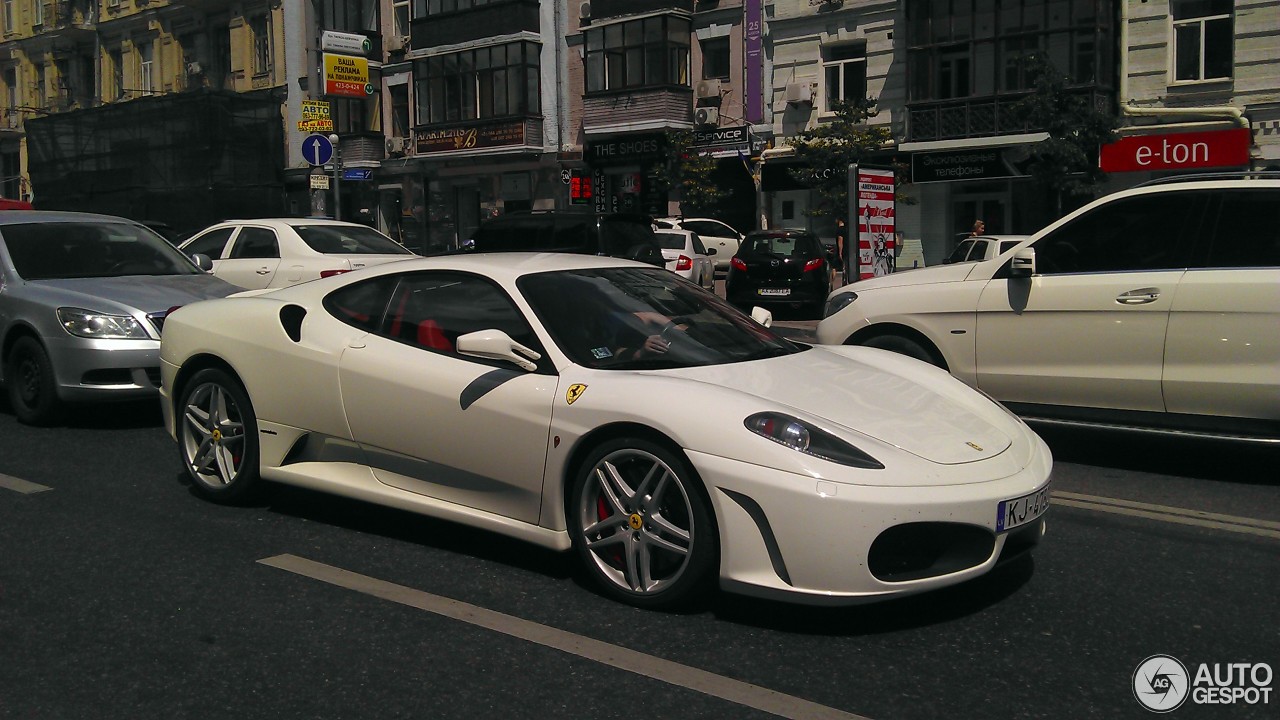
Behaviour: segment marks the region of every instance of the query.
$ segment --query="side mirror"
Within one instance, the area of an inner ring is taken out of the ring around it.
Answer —
[[[191,256],[192,261],[205,273],[212,271],[213,265],[211,258],[203,253],[196,253]]]
[[[717,254],[717,250],[714,248],[705,248],[705,256],[713,256]]]
[[[752,308],[751,315],[752,319],[766,328],[771,327],[772,321],[772,313],[768,310],[759,306],[755,306]]]
[[[1029,247],[1017,251],[1012,258],[1010,266],[1010,278],[1028,278],[1036,274],[1036,267],[1035,252],[1034,248]]]
[[[456,349],[460,354],[483,358],[508,361],[527,371],[533,371],[537,369],[535,362],[541,357],[539,353],[516,342],[506,332],[496,329],[486,329],[462,335],[457,338]]]

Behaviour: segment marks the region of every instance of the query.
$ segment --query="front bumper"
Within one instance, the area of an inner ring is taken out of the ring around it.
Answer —
[[[45,338],[46,346],[56,379],[58,398],[71,402],[90,402],[155,398],[160,383],[159,364],[160,341],[156,340],[110,340],[81,338],[67,335],[59,338]]]
[[[941,588],[985,574],[1002,561],[1007,544],[1010,555],[1027,551],[1044,532],[1044,517],[1008,532],[996,532],[997,504],[1048,487],[1052,459],[1049,449],[1037,436],[1030,462],[1013,475],[983,482],[936,486],[890,487],[845,484],[789,473],[721,457],[688,452],[708,488],[719,524],[722,587],[733,592],[811,604],[850,604]],[[926,528],[945,545],[953,537],[957,547],[945,551],[930,569],[896,575],[883,571],[885,545],[914,539],[916,528]],[[873,556],[872,547],[880,537],[880,560]]]

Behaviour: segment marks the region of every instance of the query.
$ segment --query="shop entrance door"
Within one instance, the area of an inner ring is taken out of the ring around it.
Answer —
[[[1011,223],[1009,193],[1007,186],[997,189],[973,189],[957,190],[953,192],[952,210],[953,240],[951,248],[955,245],[954,239],[970,233],[976,220],[983,220],[986,227],[986,234],[995,235],[1007,233]]]

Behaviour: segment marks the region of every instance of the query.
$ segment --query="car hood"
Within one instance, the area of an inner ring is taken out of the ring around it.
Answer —
[[[966,280],[976,268],[983,266],[991,260],[980,262],[967,262],[944,265],[940,265],[902,271],[878,277],[861,280],[840,290],[848,289],[859,293],[868,290],[891,287],[941,283],[960,282]]]
[[[1010,447],[1021,426],[995,403],[938,369],[907,357],[869,348],[829,348],[818,346],[799,353],[767,360],[664,371],[692,380],[733,388],[761,399],[761,410],[790,406],[797,417],[808,418],[846,438],[851,433],[869,436],[938,464],[957,464],[979,461],[996,456]]]
[[[58,279],[31,281],[30,285],[42,288],[60,305],[74,305],[101,312],[109,311],[128,312],[139,310],[145,313],[163,312],[173,307],[208,299],[222,298],[240,289],[210,275],[137,276]],[[104,301],[115,306],[104,308]]]

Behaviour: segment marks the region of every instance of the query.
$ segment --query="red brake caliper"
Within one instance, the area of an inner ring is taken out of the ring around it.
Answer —
[[[620,547],[616,547],[608,553],[606,559],[610,565],[617,569],[621,570],[624,565],[624,560],[622,551]],[[603,492],[597,498],[597,510],[598,520],[602,521],[613,514],[606,502]]]

